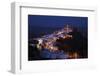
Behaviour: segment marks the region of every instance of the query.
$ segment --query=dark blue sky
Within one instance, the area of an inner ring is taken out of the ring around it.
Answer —
[[[75,26],[87,26],[87,17],[78,17],[64,16],[50,16],[36,15],[28,15],[28,19],[30,27],[31,26],[63,26],[65,24],[69,24]]]
[[[71,16],[73,17],[69,16],[49,16],[45,15],[47,16],[43,15],[28,15],[28,23],[29,35],[33,35],[32,31],[33,32],[35,33],[33,34],[39,34],[41,31],[46,32],[53,30],[54,28],[59,28],[63,27],[67,24],[68,24],[77,28],[80,28],[87,29],[88,21],[88,17],[75,17]],[[52,27],[53,29],[51,29]]]

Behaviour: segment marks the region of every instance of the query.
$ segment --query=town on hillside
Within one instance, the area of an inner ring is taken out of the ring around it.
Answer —
[[[71,25],[66,25],[66,26],[58,30],[53,31],[51,34],[47,34],[37,38],[33,38],[29,39],[29,43],[28,45],[29,49],[28,50],[30,51],[28,55],[30,56],[29,60],[42,60],[57,59],[75,59],[86,58],[88,57],[87,48],[88,47],[87,44],[87,38],[84,37],[79,30],[74,27],[69,26]]]

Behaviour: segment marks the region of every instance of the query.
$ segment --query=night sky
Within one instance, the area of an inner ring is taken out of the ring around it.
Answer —
[[[40,37],[38,36],[42,33],[40,32],[45,32],[47,35],[47,33],[51,33],[55,30],[62,28],[67,24],[68,24],[80,29],[80,30],[85,31],[87,30],[88,22],[88,17],[75,17],[71,16],[73,17],[69,16],[52,16],[48,15],[50,16],[44,15],[28,15],[28,30],[29,38],[36,37]]]

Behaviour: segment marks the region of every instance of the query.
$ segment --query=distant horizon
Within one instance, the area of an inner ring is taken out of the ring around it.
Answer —
[[[81,17],[67,16],[55,16],[41,15],[28,15],[28,30],[29,38],[31,38],[36,36],[40,33],[42,32],[40,31],[44,32],[45,32],[45,31],[49,33],[61,28],[62,28],[66,25],[70,25],[77,28],[78,29],[82,32],[86,32],[85,31],[87,32],[88,26],[88,17]]]

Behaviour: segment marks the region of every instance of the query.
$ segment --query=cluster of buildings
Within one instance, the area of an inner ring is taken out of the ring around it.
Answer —
[[[66,39],[69,38],[67,39],[72,38],[72,37],[73,36],[68,33],[73,32],[72,28],[69,27],[69,25],[66,25],[65,27],[60,30],[56,31],[51,34],[45,35],[40,38],[36,38],[35,40],[38,40],[38,44],[37,45],[38,49],[42,49],[43,48],[49,49],[51,51],[57,51],[57,47],[54,46],[54,45],[56,42],[56,40],[62,38],[62,39]]]
[[[65,27],[59,30],[55,31],[51,34],[45,35],[39,38],[36,38],[32,39],[38,41],[38,43],[36,44],[31,44],[33,47],[35,45],[38,49],[38,50],[42,51],[42,49],[48,49],[48,50],[53,52],[58,51],[59,51],[58,47],[54,45],[57,43],[57,40],[62,39],[72,39],[73,38],[72,34],[69,33],[73,32],[73,28],[72,28],[68,25],[65,26]],[[79,56],[80,55],[76,52],[70,52],[70,51],[66,53],[66,55],[67,57],[72,59],[73,58],[78,58]]]

